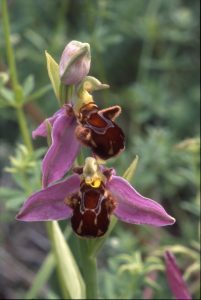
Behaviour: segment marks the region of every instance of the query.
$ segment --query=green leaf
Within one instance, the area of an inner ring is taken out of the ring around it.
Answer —
[[[38,294],[49,279],[53,272],[56,266],[55,256],[53,252],[51,251],[46,257],[41,266],[33,281],[31,286],[29,290],[26,294],[24,298],[27,299],[36,299]],[[70,227],[67,225],[64,231],[64,235],[67,241],[72,232],[71,227]],[[48,299],[50,298],[49,295],[50,291],[52,293],[54,292],[47,290],[45,294]],[[56,298],[52,297],[54,298],[52,299],[58,299]]]
[[[5,101],[5,99],[0,98],[0,108],[4,108],[9,106],[9,103]]]
[[[33,91],[35,84],[34,76],[32,74],[28,76],[25,80],[23,84],[24,95],[27,96]]]
[[[131,164],[124,173],[123,175],[123,179],[124,178],[130,182],[132,178],[135,174],[139,158],[136,154],[136,157],[135,158]]]
[[[16,196],[17,195],[19,196],[22,192],[16,189],[11,188],[1,187],[0,190],[0,196],[1,198],[10,199]]]
[[[59,102],[60,100],[59,98],[60,84],[59,67],[55,60],[52,57],[46,50],[45,52],[47,63],[47,68],[49,77],[53,87],[53,89],[58,100]]]
[[[159,250],[154,251],[153,255],[159,255],[163,256],[165,251],[171,251],[175,254],[184,254],[192,258],[193,259],[199,259],[199,253],[196,251],[192,249],[182,245],[177,244],[179,245],[173,245],[161,247]]]
[[[47,85],[46,85],[35,92],[27,97],[26,96],[25,102],[33,101],[37,100],[43,96],[48,92],[51,90],[51,85],[49,84]]]
[[[8,200],[7,201],[5,205],[8,210],[15,210],[19,208],[23,203],[25,199],[25,195],[21,193],[21,194],[18,195],[20,196],[14,196],[16,197]]]
[[[193,275],[191,274],[195,273],[199,274],[200,270],[200,265],[199,260],[189,266],[185,271],[184,275],[184,279],[185,281],[189,280],[189,278]]]
[[[58,269],[60,281],[64,298],[69,299],[81,299],[85,298],[85,285],[82,278],[79,270],[75,260],[67,243],[66,242],[62,232],[57,222],[53,221],[54,222],[48,222],[48,226],[49,234],[51,238],[52,245],[55,256],[56,262]]]
[[[25,299],[35,299],[39,292],[47,281],[51,275],[54,269],[55,263],[55,259],[53,253],[49,253],[47,257],[45,259],[43,263],[32,284],[30,289],[25,296]]]
[[[40,51],[45,48],[46,43],[45,38],[36,31],[35,31],[32,29],[27,28],[27,29],[24,34],[26,38],[30,41],[30,43]]]
[[[16,189],[6,188],[2,188],[4,187],[0,188],[0,197],[5,203],[6,208],[9,209],[14,209],[14,210],[19,207],[23,203],[25,199],[25,194],[21,191]]]
[[[162,289],[160,288],[162,288],[160,284],[158,284],[154,279],[153,281],[150,277],[146,277],[145,279],[145,283],[149,286],[154,290],[158,290],[158,291]]]
[[[8,73],[4,72],[0,72],[0,87],[3,86],[8,82],[9,78]]]
[[[3,99],[1,100],[6,101],[4,102],[8,104],[7,105],[14,107],[16,106],[14,98],[14,95],[12,91],[6,88],[2,87],[1,86],[0,93],[0,94]]]

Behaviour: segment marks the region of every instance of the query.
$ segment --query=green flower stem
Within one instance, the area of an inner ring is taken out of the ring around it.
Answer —
[[[138,70],[137,79],[139,82],[144,81],[147,79],[149,69],[148,71],[147,65],[146,67],[145,65],[145,61],[149,58],[151,57],[156,41],[156,37],[153,36],[152,38],[148,38],[144,40],[143,46],[139,62],[139,66]],[[161,5],[161,0],[154,0],[156,1],[152,1],[148,2],[147,8],[146,12],[145,17],[154,18],[152,19],[156,18],[157,20],[157,15]]]
[[[15,62],[13,51],[10,39],[10,29],[8,12],[7,7],[7,0],[2,0],[2,17],[4,30],[6,47],[7,52],[7,56],[10,70],[10,75],[13,88],[16,94],[17,91],[16,90],[18,84],[16,67]]]
[[[2,4],[2,16],[4,32],[5,38],[6,50],[9,68],[10,72],[10,76],[11,82],[15,97],[17,118],[21,133],[25,144],[31,153],[33,149],[32,144],[29,133],[24,113],[22,106],[22,96],[21,88],[18,82],[17,76],[17,72],[16,68],[15,59],[11,43],[10,36],[10,29],[8,12],[7,7],[7,1],[5,0],[1,0]]]
[[[34,151],[33,150],[33,146],[30,137],[29,130],[28,132],[27,124],[23,109],[22,107],[17,107],[16,110],[17,118],[21,133],[25,144],[30,152]]]
[[[98,290],[97,271],[97,260],[95,256],[91,255],[90,246],[90,241],[86,239],[79,239],[80,251],[81,256],[82,272],[86,287],[86,293],[87,299],[98,299]]]
[[[86,255],[85,259],[84,257],[85,267],[85,278],[84,276],[86,287],[86,291],[87,299],[98,299],[98,292],[97,273],[97,262],[95,257],[91,257]]]

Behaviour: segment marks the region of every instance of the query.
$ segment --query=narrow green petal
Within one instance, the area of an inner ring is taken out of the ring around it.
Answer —
[[[124,173],[123,176],[123,178],[130,182],[132,178],[135,174],[139,158],[137,155],[136,156],[132,163],[131,164]]]
[[[59,96],[60,82],[59,71],[59,67],[55,60],[52,57],[46,50],[45,52],[47,64],[47,68],[49,77],[53,87],[53,89],[58,100],[59,101],[60,101]]]

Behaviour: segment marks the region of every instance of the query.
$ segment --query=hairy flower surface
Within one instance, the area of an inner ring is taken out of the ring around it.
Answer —
[[[76,128],[76,135],[79,140],[85,145],[90,147],[95,155],[104,160],[108,159],[115,156],[124,150],[124,138],[125,140],[124,134],[120,127],[114,123],[115,118],[120,114],[121,110],[120,106],[114,106],[103,110],[99,110],[97,105],[93,102],[92,102],[85,105],[81,108],[78,116],[78,120],[79,124]]]
[[[141,195],[123,178],[115,175],[114,169],[107,169],[99,165],[94,158],[90,157],[85,160],[85,167],[79,167],[74,170],[75,174],[69,177],[65,180],[43,189],[31,195],[25,203],[16,218],[22,221],[39,221],[58,220],[71,218],[72,229],[80,236],[87,237],[98,237],[104,235],[108,228],[111,214],[113,214],[122,221],[134,224],[147,224],[157,226],[162,226],[174,224],[175,219],[168,215],[162,206],[153,200],[146,198]]]
[[[114,123],[114,119],[120,114],[121,108],[118,106],[111,107],[100,111],[93,101],[80,109],[78,114],[75,115],[72,104],[66,104],[63,108],[58,111],[51,117],[48,120],[52,127],[52,143],[43,160],[42,167],[43,186],[45,187],[54,182],[61,179],[64,175],[71,167],[80,149],[81,143],[91,148],[94,155],[104,160],[115,156],[124,150],[124,135],[120,127],[119,127]],[[47,135],[46,121],[44,121],[37,129],[33,131],[33,138],[40,136],[46,137]]]
[[[173,294],[177,300],[188,300],[192,299],[191,295],[190,294],[182,276],[182,274],[177,264],[175,257],[172,252],[168,251],[166,251],[165,255],[166,269],[167,279],[171,290]]]

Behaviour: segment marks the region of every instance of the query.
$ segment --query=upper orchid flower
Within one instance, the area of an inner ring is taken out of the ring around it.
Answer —
[[[43,186],[45,187],[55,181],[60,180],[71,167],[79,151],[81,145],[80,142],[85,145],[91,147],[94,155],[104,160],[112,157],[124,150],[124,135],[120,127],[117,126],[114,122],[115,118],[120,114],[121,110],[120,106],[114,106],[107,109],[100,110],[90,97],[90,102],[84,104],[79,108],[74,109],[74,106],[70,104],[66,104],[50,118],[48,120],[52,127],[52,143],[42,162],[42,166]],[[37,129],[33,131],[33,139],[37,136],[47,136],[47,121],[44,121]]]
[[[141,195],[123,178],[115,175],[114,170],[105,168],[99,165],[94,158],[90,157],[85,160],[85,167],[79,167],[74,170],[76,174],[69,177],[65,180],[43,189],[29,197],[18,214],[17,219],[23,221],[39,221],[58,220],[71,218],[72,229],[80,236],[85,237],[99,237],[105,234],[109,226],[111,213],[122,221],[134,224],[147,224],[157,226],[162,226],[174,224],[175,219],[168,215],[162,206],[153,200],[146,198]]]

